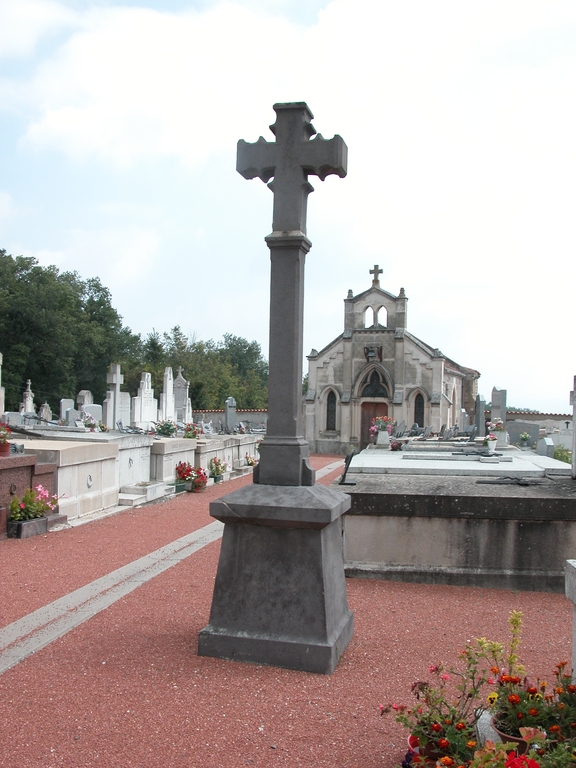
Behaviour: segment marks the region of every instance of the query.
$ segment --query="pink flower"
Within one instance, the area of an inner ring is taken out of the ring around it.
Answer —
[[[439,665],[430,665],[429,670],[430,673],[434,673],[438,671],[439,669]]]
[[[444,681],[448,681],[450,678],[450,676],[449,675],[444,673],[440,675],[440,679]]]

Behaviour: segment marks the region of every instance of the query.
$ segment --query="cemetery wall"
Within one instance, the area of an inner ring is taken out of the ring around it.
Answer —
[[[268,419],[268,413],[267,409],[250,409],[244,410],[236,409],[236,422],[250,423],[252,427],[257,427],[262,424],[266,424]],[[195,423],[208,422],[212,421],[212,426],[214,431],[218,431],[220,423],[225,424],[225,413],[224,409],[207,411],[194,411],[193,415]]]

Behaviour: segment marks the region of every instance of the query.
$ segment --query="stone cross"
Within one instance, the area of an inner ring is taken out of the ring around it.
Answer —
[[[376,287],[380,287],[379,276],[379,275],[383,273],[383,269],[379,269],[379,265],[375,264],[373,269],[369,270],[370,274],[374,275],[372,285]]]
[[[237,142],[237,171],[247,179],[258,177],[265,182],[274,179],[268,186],[274,193],[273,232],[265,239],[271,252],[271,277],[268,422],[267,435],[260,448],[261,461],[254,476],[254,482],[267,485],[314,485],[314,472],[308,463],[309,451],[303,432],[301,398],[303,346],[304,259],[312,244],[306,237],[307,196],[313,189],[307,180],[310,173],[324,180],[329,173],[344,177],[347,171],[347,146],[339,135],[326,141],[321,135],[309,140],[316,132],[310,122],[313,116],[305,102],[292,103],[275,104],[276,122],[270,127],[276,138],[276,142],[268,142],[262,137],[255,143]]]
[[[307,195],[314,189],[307,180],[310,174],[318,176],[322,180],[332,173],[344,178],[347,171],[347,146],[338,134],[328,141],[318,134],[314,140],[309,139],[317,132],[311,124],[313,115],[304,102],[274,104],[276,122],[269,127],[276,137],[276,142],[268,142],[261,136],[257,142],[252,144],[239,140],[237,150],[237,170],[246,180],[258,177],[266,183],[273,177],[273,181],[268,186],[274,192],[273,232],[299,232],[306,234]]]
[[[342,516],[350,507],[350,497],[333,488],[314,484],[314,473],[308,462],[309,449],[302,430],[302,355],[304,261],[311,244],[305,235],[307,194],[312,190],[306,179],[311,172],[323,178],[329,173],[346,174],[346,148],[341,138],[308,140],[315,132],[310,123],[312,115],[305,103],[274,105],[278,121],[271,127],[278,141],[269,145],[262,137],[256,144],[238,143],[238,171],[247,178],[275,179],[270,186],[274,194],[273,233],[265,238],[271,253],[271,292],[269,378],[269,415],[266,436],[260,447],[260,461],[252,483],[210,503],[210,515],[225,524],[208,626],[199,632],[198,654],[327,674],[332,672],[352,636],[354,620],[347,603],[342,544]]]

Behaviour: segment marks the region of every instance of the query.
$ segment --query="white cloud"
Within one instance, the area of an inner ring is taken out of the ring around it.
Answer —
[[[40,39],[45,36],[77,24],[78,20],[77,14],[54,0],[3,0],[0,4],[0,56],[27,56],[32,52]]]

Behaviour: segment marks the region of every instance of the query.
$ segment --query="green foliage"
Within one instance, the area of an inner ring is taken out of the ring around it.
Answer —
[[[0,248],[0,334],[3,356],[3,381],[6,391],[6,410],[17,410],[26,380],[31,378],[33,389],[40,402],[47,401],[53,410],[57,409],[61,397],[74,397],[80,389],[91,389],[97,402],[103,400],[106,390],[106,370],[111,361],[127,355],[139,345],[140,339],[122,326],[122,319],[112,306],[110,293],[96,277],[82,281],[77,273],[60,273],[55,266],[41,267],[35,258],[13,257]]]
[[[570,464],[572,463],[572,451],[559,445],[555,447],[554,454],[554,459]]]
[[[162,389],[164,369],[170,366],[175,372],[180,365],[190,382],[190,395],[194,411],[222,408],[226,398],[233,395],[239,408],[267,408],[268,365],[258,344],[227,333],[221,342],[201,341],[187,337],[178,325],[162,335],[154,329],[143,339],[123,326],[121,317],[112,306],[110,293],[97,278],[82,280],[76,272],[60,273],[55,266],[41,267],[35,258],[13,257],[0,248],[0,335],[3,358],[2,382],[6,390],[6,410],[17,410],[26,381],[30,379],[38,404],[47,400],[53,411],[58,411],[60,398],[74,398],[80,389],[90,389],[96,402],[103,402],[107,388],[106,375],[110,363],[121,363],[124,379],[124,389],[135,396],[143,370],[151,373],[153,386],[158,394]]]
[[[14,521],[22,521],[34,519],[42,517],[51,513],[54,509],[58,500],[57,496],[50,496],[49,492],[39,484],[35,489],[27,488],[21,500],[16,495],[11,499],[9,510],[9,520]]]

